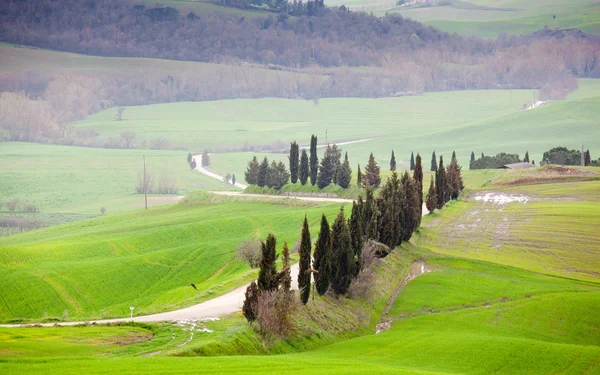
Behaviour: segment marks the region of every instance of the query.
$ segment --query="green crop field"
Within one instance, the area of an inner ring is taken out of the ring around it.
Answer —
[[[574,0],[570,1],[550,0],[527,1],[523,0],[470,0],[466,1],[454,0],[440,2],[431,6],[415,6],[395,7],[391,2],[387,2],[387,6],[382,7],[384,1],[373,0],[357,1],[355,5],[364,6],[368,9],[373,6],[375,13],[383,14],[387,11],[397,12],[405,17],[414,19],[447,32],[455,32],[459,34],[494,38],[501,34],[525,34],[547,27],[554,29],[559,28],[563,29],[576,28],[591,34],[600,34],[600,7],[595,0]]]
[[[2,175],[0,182],[0,201],[4,202],[14,199],[37,205],[40,209],[40,214],[21,214],[34,219],[41,219],[44,223],[53,224],[91,215],[100,215],[100,208],[105,207],[108,214],[143,207],[144,199],[142,194],[136,194],[135,190],[139,174],[143,172],[143,162],[142,155],[146,155],[147,171],[157,185],[162,175],[166,176],[175,183],[179,190],[176,195],[150,195],[149,205],[169,204],[177,201],[177,197],[195,190],[229,189],[232,187],[190,169],[186,161],[187,152],[179,151],[114,150],[21,143],[1,143],[0,148],[0,168]],[[0,210],[0,215],[12,214],[4,205]]]
[[[205,300],[242,284],[255,275],[246,264],[236,258],[236,247],[245,239],[266,237],[268,232],[277,233],[280,247],[286,240],[292,248],[299,237],[303,215],[307,214],[313,227],[318,225],[321,213],[333,213],[339,208],[338,204],[321,207],[308,205],[290,206],[284,204],[230,202],[226,199],[223,203],[210,204],[203,201],[190,207],[184,204],[108,216],[42,229],[0,239],[0,287],[2,294],[0,301],[0,320],[60,318],[71,319],[125,316],[130,305],[136,306],[136,313],[141,314],[172,310],[177,307]],[[190,287],[189,283],[196,283],[200,293]]]
[[[293,353],[294,341],[287,341],[286,354],[183,358],[169,354],[188,355],[216,353],[225,346],[241,353],[256,344],[240,314],[229,317],[221,322],[205,323],[215,332],[198,334],[185,354],[176,347],[186,336],[174,326],[122,327],[32,328],[26,329],[0,328],[0,371],[10,374],[46,373],[50,374],[128,372],[136,374],[157,373],[299,373],[335,374],[384,373],[417,374],[594,374],[600,372],[600,257],[596,226],[600,220],[598,202],[600,184],[599,180],[559,182],[517,186],[513,181],[543,173],[539,171],[477,171],[465,200],[454,202],[424,219],[421,231],[410,246],[396,249],[392,256],[398,258],[385,273],[404,272],[410,259],[424,259],[426,272],[407,284],[392,303],[390,312],[391,328],[379,334],[369,334],[299,353]],[[243,236],[272,229],[290,242],[297,238],[299,220],[307,211],[314,232],[321,210],[337,210],[337,204],[325,207],[267,206],[263,203],[225,202],[219,204],[203,204],[138,211],[36,231],[3,240],[3,265],[8,275],[20,267],[30,270],[53,270],[52,278],[56,283],[68,262],[50,248],[57,245],[70,260],[79,249],[93,249],[93,257],[86,262],[74,259],[81,271],[70,273],[69,280],[79,280],[78,273],[90,274],[88,266],[102,264],[102,256],[119,257],[129,269],[143,270],[147,278],[153,267],[166,266],[171,252],[184,253],[175,273],[183,272],[174,281],[163,279],[164,289],[153,287],[158,302],[177,296],[190,304],[190,291],[176,283],[186,283],[192,277],[200,279],[202,274],[184,269],[184,263],[194,261],[189,247],[176,239],[192,240],[201,235],[206,249],[232,246]],[[72,295],[87,309],[85,293],[100,293],[91,284],[110,271],[96,268],[93,280],[82,283]],[[491,193],[527,197],[527,202],[497,203],[478,201],[475,197]],[[161,242],[170,246],[163,252],[150,248],[143,256],[146,264],[132,263],[141,244]],[[216,279],[242,280],[248,273],[247,267],[226,265],[230,270]],[[240,238],[230,239],[213,231],[218,228],[238,228]],[[142,358],[136,356],[158,350],[158,357]],[[103,292],[98,302],[111,304],[110,298]],[[121,278],[118,290],[131,294]],[[138,281],[130,280],[132,289],[144,287]],[[344,300],[340,299],[328,308],[336,310]],[[36,299],[34,292],[23,299],[30,302]],[[200,194],[195,199],[201,202],[208,197]],[[138,297],[141,305],[150,298]],[[32,349],[45,343],[45,350]],[[148,340],[149,332],[155,332],[155,338]],[[37,247],[37,257],[30,256]]]

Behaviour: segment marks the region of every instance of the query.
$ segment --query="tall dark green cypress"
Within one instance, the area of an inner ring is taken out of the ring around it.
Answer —
[[[282,250],[282,269],[281,274],[282,272],[280,283],[282,290],[286,292],[291,292],[291,281],[292,283],[291,272],[290,253],[286,242],[285,241]]]
[[[260,168],[260,166],[255,155],[253,158],[248,164],[247,169],[245,173],[245,178],[247,183],[253,185],[257,185],[258,183],[258,179]]]
[[[524,162],[528,163],[530,162],[529,155],[528,151],[527,150],[523,161]]]
[[[437,171],[438,168],[437,163],[435,151],[433,151],[432,156],[431,165],[431,169],[429,169],[433,172]]]
[[[452,153],[452,157],[451,161],[456,159],[456,154],[454,150]]]
[[[440,157],[439,167],[435,175],[436,181],[437,208],[440,209],[445,205],[446,201],[445,199],[447,187],[446,171],[443,165],[443,156]]]
[[[360,164],[358,164],[357,173],[357,185],[360,189],[362,186],[362,175],[361,171]]]
[[[391,171],[395,171],[396,169],[396,161],[393,149],[392,152],[390,162],[390,169]]]
[[[295,141],[290,144],[289,165],[290,175],[291,181],[294,185],[298,180],[299,164],[299,146],[296,141]]]
[[[378,237],[371,237],[367,235],[367,229],[370,223],[375,215],[376,210],[374,208],[374,194],[373,189],[367,189],[366,194],[366,198],[363,211],[363,234],[368,238],[372,239],[376,239]]]
[[[378,198],[379,206],[381,213],[379,224],[379,241],[385,244],[392,250],[396,245],[401,243],[402,225],[401,215],[402,205],[402,197],[400,181],[396,172],[393,172],[391,176],[387,179],[386,183],[381,190]]]
[[[264,187],[267,183],[267,179],[269,171],[269,163],[267,157],[265,156],[259,167],[259,169],[257,179],[257,185],[261,187]]]
[[[300,298],[303,304],[307,303],[310,297],[311,275],[310,271],[311,255],[311,241],[307,218],[305,217],[303,224],[299,254],[300,258],[298,280],[298,286],[300,293]]]
[[[301,185],[305,185],[308,179],[309,175],[309,166],[308,157],[305,149],[303,149],[302,152],[300,159],[300,163],[299,178]]]
[[[326,293],[330,285],[331,265],[331,231],[326,217],[323,213],[321,222],[320,231],[315,244],[313,267],[317,272],[314,276],[316,289],[320,296]]]
[[[415,168],[413,174],[413,178],[415,182],[416,188],[416,193],[418,197],[419,201],[418,206],[418,212],[419,218],[417,227],[419,227],[421,222],[421,218],[423,213],[423,179],[422,160],[418,152],[416,160]]]
[[[410,165],[410,170],[414,170],[415,169],[415,165],[414,152],[411,152]]]
[[[420,201],[417,195],[416,185],[413,179],[412,180],[406,171],[401,180],[404,194],[402,203],[402,207],[405,225],[402,229],[402,241],[407,241],[411,239],[412,234],[417,228],[420,222],[420,211],[418,208]]]
[[[338,171],[337,183],[340,187],[344,188],[348,188],[350,184],[352,171],[349,164],[347,152],[346,152],[344,161]]]
[[[426,201],[426,207],[430,215],[431,214],[432,214],[437,207],[437,197],[436,188],[435,188],[433,176],[432,175],[430,186],[427,194]]]
[[[472,165],[475,161],[475,155],[473,151],[472,151],[470,160],[469,169],[472,169]]]
[[[344,216],[343,205],[336,218],[332,227],[332,250],[331,273],[331,286],[334,292],[338,295],[346,294],[350,285],[352,278],[352,274],[353,252],[350,233],[347,223]]]
[[[319,163],[317,153],[317,136],[313,135],[311,136],[310,153],[310,159],[309,163],[310,169],[310,180],[313,187],[317,182]]]
[[[362,198],[359,197],[359,203],[353,202],[351,217],[349,226],[353,250],[354,250],[353,276],[356,277],[360,271],[362,267],[362,252],[363,244],[362,221],[363,214],[362,210],[363,206],[362,202]]]
[[[278,287],[277,274],[275,262],[276,260],[276,237],[272,234],[268,234],[266,241],[261,243],[261,260],[259,266],[258,286],[259,290],[264,291],[276,290]]]

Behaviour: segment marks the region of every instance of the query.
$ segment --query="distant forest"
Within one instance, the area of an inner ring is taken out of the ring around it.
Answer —
[[[47,134],[67,134],[72,122],[111,106],[256,97],[313,98],[326,97],[372,97],[414,95],[422,92],[476,89],[540,89],[539,100],[560,99],[577,87],[578,77],[600,77],[599,57],[600,41],[577,30],[543,30],[523,36],[504,36],[491,40],[449,34],[397,15],[381,17],[335,8],[324,8],[309,15],[293,16],[274,14],[250,19],[229,14],[198,14],[169,7],[153,7],[125,0],[5,0],[0,3],[0,41],[22,45],[100,56],[123,57],[142,57],[217,63],[221,65],[187,71],[161,70],[132,72],[108,71],[102,73],[61,75],[39,72],[11,73],[0,74],[0,92],[20,93],[0,99],[0,106],[8,112],[20,107],[22,113],[36,113],[28,118],[15,114],[7,114],[5,118],[19,118],[22,124],[40,123],[32,129],[0,133],[0,139],[23,140],[55,138]]]

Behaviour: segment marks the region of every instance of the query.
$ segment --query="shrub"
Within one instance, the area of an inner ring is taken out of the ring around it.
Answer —
[[[273,290],[269,291],[261,291],[259,295],[257,304],[258,310],[257,320],[259,324],[259,333],[263,336],[273,336],[281,338],[286,336],[291,332],[293,327],[292,320],[292,314],[296,307],[292,292],[286,292],[282,290]]]
[[[251,268],[256,268],[259,266],[261,258],[261,241],[257,239],[248,239],[243,242],[237,247],[236,251],[239,258],[244,261],[248,263]]]

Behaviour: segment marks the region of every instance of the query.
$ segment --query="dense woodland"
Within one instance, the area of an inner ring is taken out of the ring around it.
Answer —
[[[132,71],[109,71],[91,74],[7,73],[0,75],[0,104],[4,116],[0,120],[0,140],[49,142],[101,147],[124,146],[113,141],[108,145],[96,141],[93,133],[77,132],[72,123],[92,113],[114,106],[138,105],[168,102],[260,97],[304,98],[335,97],[370,97],[412,95],[427,91],[512,88],[540,89],[540,100],[561,98],[577,87],[576,77],[600,77],[599,57],[600,41],[575,30],[566,31],[546,30],[523,36],[502,36],[494,41],[445,33],[397,15],[377,17],[363,13],[334,9],[296,17],[285,14],[264,16],[250,19],[223,14],[196,14],[167,7],[151,7],[131,1],[101,0],[8,0],[0,3],[0,41],[30,46],[102,56],[143,57],[210,62],[220,64],[200,69],[159,69]]]

